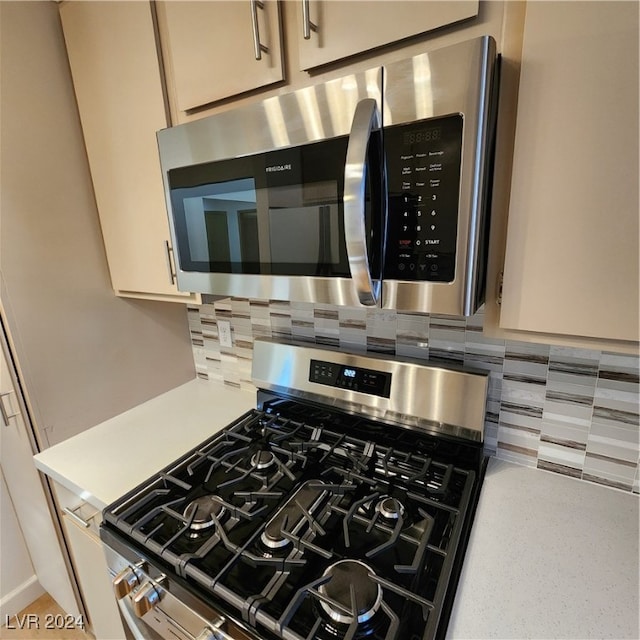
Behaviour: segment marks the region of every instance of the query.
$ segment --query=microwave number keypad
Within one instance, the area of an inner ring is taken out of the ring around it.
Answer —
[[[441,118],[433,118],[405,125],[397,125],[385,129],[385,140],[389,197],[388,226],[384,272],[385,278],[415,281],[449,282],[454,281],[459,198],[463,117],[459,114]]]

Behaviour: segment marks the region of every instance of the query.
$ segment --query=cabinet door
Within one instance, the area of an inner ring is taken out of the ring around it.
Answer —
[[[414,1],[398,0],[392,2],[375,0],[298,0],[297,6],[299,62],[301,70],[306,70],[390,43],[466,19],[477,16],[479,8],[479,0],[461,0],[456,2],[433,0]]]
[[[277,82],[284,79],[281,45],[280,15],[278,2],[274,0],[237,0],[217,1],[171,1],[162,3],[161,11],[164,18],[161,23],[163,46],[167,56],[165,61],[173,83],[175,104],[179,111],[187,111],[203,105]]]
[[[24,408],[17,395],[18,390],[14,384],[3,350],[3,339],[0,335],[0,465],[36,575],[40,584],[56,601],[66,613],[76,616],[80,614],[56,529],[54,525],[45,490],[33,460],[34,453],[22,412]]]
[[[157,51],[151,5],[147,2],[62,2],[60,13],[103,235],[113,288],[123,295],[171,299],[181,297],[171,275],[168,251],[169,229],[155,132],[168,125]]]
[[[527,6],[524,35],[500,326],[511,329],[638,342],[638,256],[638,6],[637,2],[530,2]]]
[[[3,621],[5,625],[8,619],[4,616],[13,616],[37,598],[43,594],[43,588],[38,584],[37,579],[14,507],[0,467],[0,556],[2,560],[0,567],[0,601],[2,605]]]
[[[106,639],[124,639],[125,635],[121,621],[101,541],[89,528],[85,528],[75,522],[72,518],[65,514],[63,520],[67,537],[71,550],[94,636],[99,640]]]

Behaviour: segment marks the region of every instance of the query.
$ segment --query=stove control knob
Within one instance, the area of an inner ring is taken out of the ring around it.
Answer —
[[[132,567],[127,567],[118,573],[113,580],[113,587],[117,598],[120,599],[129,594],[133,589],[139,585],[139,581],[138,576]]]
[[[160,600],[160,593],[158,588],[148,581],[145,581],[133,594],[132,601],[134,613],[141,618],[158,604]]]

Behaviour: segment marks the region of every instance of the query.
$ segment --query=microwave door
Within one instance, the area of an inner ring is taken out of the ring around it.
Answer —
[[[157,132],[170,216],[170,226],[177,263],[177,279],[180,290],[211,294],[349,306],[379,304],[383,201],[379,184],[380,133],[372,124],[368,142],[362,142],[357,125],[351,133],[354,113],[361,100],[371,98],[382,104],[382,67],[377,68],[225,111]],[[352,158],[357,150],[364,156],[368,147],[376,147],[376,160],[353,160],[352,165],[361,167],[354,203],[358,211],[349,242],[351,261],[347,253],[344,211],[345,162],[351,135]]]

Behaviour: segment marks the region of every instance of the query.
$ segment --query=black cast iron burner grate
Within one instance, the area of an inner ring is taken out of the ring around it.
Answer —
[[[206,598],[220,598],[263,635],[289,640],[344,639],[395,640],[418,637],[416,629],[436,628],[476,474],[455,464],[435,445],[422,439],[413,447],[409,435],[358,418],[310,408],[298,403],[277,403],[277,412],[253,410],[121,500],[105,513],[105,520],[161,560]],[[416,628],[407,628],[407,620],[421,620]],[[349,583],[356,574],[360,583]],[[287,416],[286,407],[295,409]]]

